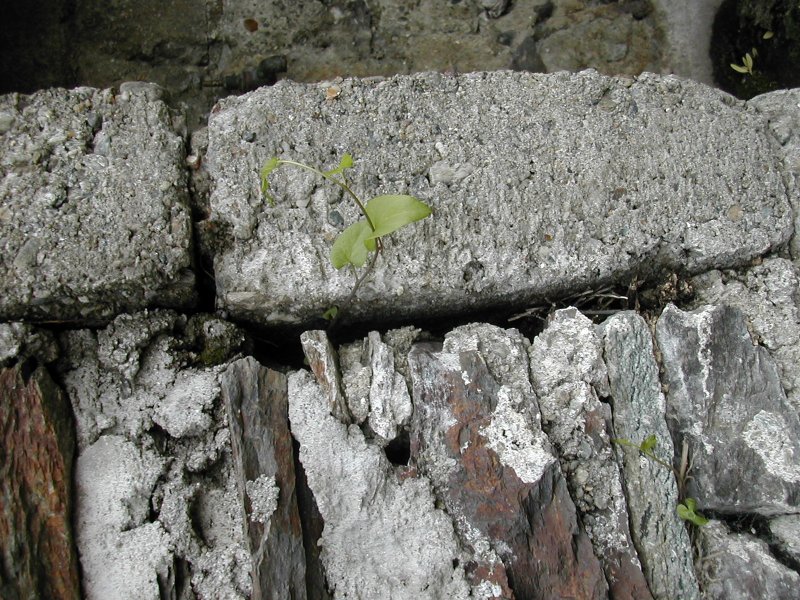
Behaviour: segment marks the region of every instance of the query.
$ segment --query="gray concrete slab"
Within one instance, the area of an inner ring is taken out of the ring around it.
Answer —
[[[355,206],[333,186],[302,171],[285,166],[273,175],[274,208],[261,199],[258,172],[264,161],[275,155],[332,169],[345,151],[357,158],[352,187],[366,197],[388,193],[411,193],[432,205],[434,216],[391,235],[374,273],[366,281],[346,320],[432,316],[506,304],[523,305],[538,298],[666,268],[698,272],[717,267],[738,265],[787,243],[792,227],[788,195],[765,121],[753,110],[728,95],[694,82],[649,74],[633,79],[609,78],[588,70],[579,74],[477,73],[454,77],[433,73],[312,85],[285,82],[219,103],[210,119],[208,165],[213,180],[212,215],[230,238],[215,259],[219,304],[232,315],[263,322],[307,322],[349,295],[356,275],[334,270],[327,259],[335,236],[358,217]]]
[[[80,87],[74,90],[51,89],[28,96],[13,94],[0,96],[0,319],[94,322],[108,320],[117,313],[153,306],[188,307],[193,297],[194,275],[191,270],[191,227],[184,167],[183,141],[172,129],[171,114],[160,98],[160,89],[150,83],[123,84],[119,92]]]

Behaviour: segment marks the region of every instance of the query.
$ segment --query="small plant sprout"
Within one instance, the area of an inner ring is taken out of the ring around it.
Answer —
[[[679,498],[683,499],[676,507],[676,512],[681,519],[699,527],[708,523],[708,519],[696,511],[696,499],[689,497],[684,499],[686,483],[689,477],[688,448],[685,442],[682,451],[681,468],[677,469],[667,462],[657,457],[653,452],[657,444],[657,436],[650,434],[638,445],[626,439],[612,438],[610,442],[626,447],[635,449],[642,455],[656,463],[672,471],[676,477],[678,485]]]
[[[430,206],[410,195],[382,195],[374,197],[365,203],[353,190],[346,178],[346,171],[354,166],[354,162],[351,154],[344,154],[336,168],[324,171],[296,161],[274,157],[267,161],[260,171],[261,191],[273,207],[276,201],[270,194],[269,176],[274,170],[283,165],[290,165],[313,173],[340,187],[356,204],[363,217],[343,230],[334,241],[330,255],[330,260],[333,267],[338,270],[348,265],[355,269],[363,267],[366,263],[370,253],[374,253],[367,268],[357,280],[352,291],[341,307],[332,307],[325,311],[322,317],[333,322],[354,298],[361,284],[375,266],[378,256],[383,250],[382,238],[403,227],[414,222],[428,217],[432,212]]]
[[[757,52],[755,48],[753,48],[752,53],[747,53],[743,56],[741,65],[733,63],[730,64],[731,68],[740,73],[745,74],[753,75],[753,69],[754,63],[753,56],[757,56]]]

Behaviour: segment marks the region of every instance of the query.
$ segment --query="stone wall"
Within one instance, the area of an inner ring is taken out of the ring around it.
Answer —
[[[800,350],[796,227],[800,94],[792,89],[743,102],[701,84],[668,76],[610,77],[587,71],[546,75],[523,73],[423,74],[311,84],[283,82],[218,104],[205,128],[187,144],[183,122],[152,84],[126,84],[117,91],[82,88],[0,96],[0,432],[1,597],[172,598],[794,598],[800,582],[797,543],[800,461],[796,355]],[[260,194],[259,169],[272,155],[333,169],[344,151],[357,158],[350,183],[359,194],[408,193],[432,205],[433,216],[387,238],[385,251],[335,330],[320,331],[318,314],[348,295],[355,277],[328,264],[331,241],[357,214],[345,196],[304,171],[283,168],[272,176],[273,206]],[[692,498],[710,524],[690,525],[676,511]],[[309,369],[282,352],[302,347]]]

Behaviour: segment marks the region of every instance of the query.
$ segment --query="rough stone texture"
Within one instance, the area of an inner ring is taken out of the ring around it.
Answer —
[[[321,557],[334,598],[461,599],[469,597],[470,589],[465,579],[463,566],[458,566],[461,554],[449,516],[434,507],[434,498],[428,481],[420,477],[400,479],[379,446],[368,443],[357,425],[346,426],[330,414],[326,394],[307,371],[290,373],[288,380],[289,414],[292,432],[300,444],[300,459],[325,524],[320,543],[322,550]]]
[[[76,530],[85,598],[102,600],[159,599],[163,596],[230,599],[251,597],[250,556],[244,534],[243,510],[237,488],[224,404],[220,399],[220,376],[226,365],[200,366],[207,346],[231,336],[223,324],[215,328],[213,319],[189,319],[168,311],[122,315],[101,331],[78,330],[61,333],[60,342],[64,349],[59,368],[75,413],[78,445],[76,468]],[[236,348],[229,346],[226,352],[214,352],[223,361]],[[208,333],[208,338],[195,338],[196,328]]]
[[[353,419],[353,414],[360,414],[357,412],[352,414],[342,388],[342,378],[338,363],[338,357],[325,331],[321,330],[303,332],[300,339],[304,353],[313,372],[319,384],[326,391],[330,413],[343,423],[350,423]]]
[[[245,530],[249,540],[253,566],[253,600],[307,598],[305,579],[305,557],[300,519],[295,492],[295,479],[292,440],[288,427],[288,401],[285,375],[262,367],[250,356],[232,363],[221,376],[222,395],[226,405],[234,459],[245,518]]]
[[[656,331],[667,384],[667,418],[676,446],[688,440],[692,471],[687,485],[688,495],[697,499],[699,508],[729,513],[748,512],[770,515],[800,512],[800,466],[795,458],[800,455],[800,421],[796,408],[789,404],[783,391],[775,364],[765,348],[753,344],[742,313],[736,308],[726,306],[702,308],[686,313],[669,304],[658,320]]]
[[[751,600],[755,598],[761,598],[773,600],[795,600],[800,586],[800,576],[773,558],[766,543],[749,534],[729,532],[724,524],[718,521],[712,521],[698,530],[701,564],[699,579],[704,591],[704,598],[711,600]]]
[[[779,550],[787,556],[795,563],[795,570],[800,569],[800,515],[785,515],[770,520],[769,525],[769,529]]]
[[[119,312],[139,309],[148,305],[187,306],[193,298],[194,275],[191,269],[191,233],[181,139],[172,129],[171,116],[156,86],[136,83],[125,86],[118,92],[88,88],[47,90],[30,96],[11,94],[0,97],[0,318],[90,322],[109,319]]]
[[[635,449],[618,446],[616,455],[622,466],[622,478],[630,521],[631,535],[652,595],[658,600],[699,600],[700,594],[693,567],[692,548],[686,527],[675,511],[680,498],[672,470],[640,455]],[[652,434],[658,439],[654,454],[668,464],[672,464],[674,450],[671,436],[665,420],[665,399],[662,393],[650,329],[642,317],[633,312],[623,312],[606,319],[601,328],[613,410],[614,436],[638,444]]]
[[[692,286],[695,292],[694,307],[710,304],[718,305],[724,304],[736,307],[747,317],[748,326],[756,339],[767,349],[777,365],[783,387],[790,402],[800,411],[800,313],[796,300],[800,286],[800,271],[791,261],[780,258],[767,258],[762,263],[740,272],[730,270],[724,271],[710,271],[692,279]]]
[[[75,441],[68,400],[43,367],[20,363],[11,368],[0,369],[0,566],[0,597],[6,600],[26,600],[32,598],[51,598],[55,600],[77,600],[81,597],[77,554],[72,531],[72,478]]]
[[[546,435],[541,430],[540,417],[527,372],[526,342],[516,330],[504,331],[493,326],[480,324],[458,328],[447,335],[443,346],[420,344],[409,355],[415,412],[412,428],[412,458],[416,467],[430,477],[438,498],[453,518],[462,543],[472,555],[464,567],[472,584],[487,588],[489,598],[606,598],[607,588],[600,566],[585,533],[581,529],[558,462]]]
[[[543,428],[556,448],[571,493],[593,546],[595,554],[600,558],[611,593],[616,598],[642,599],[652,598],[630,535],[628,513],[619,472],[611,445],[609,433],[611,417],[609,406],[599,400],[598,394],[606,398],[610,393],[607,373],[602,354],[602,344],[591,321],[574,308],[556,311],[551,317],[544,331],[534,339],[529,351],[531,380],[539,402]]]
[[[451,313],[503,303],[521,303],[606,281],[626,279],[633,270],[645,274],[661,268],[679,268],[691,272],[740,264],[788,241],[792,215],[777,159],[763,118],[729,96],[691,82],[645,74],[633,80],[608,78],[589,71],[576,74],[475,73],[454,78],[432,73],[381,80],[342,81],[335,99],[326,100],[327,86],[284,83],[220,103],[209,124],[208,168],[217,183],[211,199],[212,217],[231,234],[231,245],[218,253],[215,268],[219,304],[235,316],[271,323],[308,321],[349,294],[355,275],[334,270],[327,259],[334,236],[358,215],[337,189],[305,172],[285,166],[271,179],[277,204],[271,208],[261,197],[257,173],[266,158],[276,155],[328,168],[347,150],[359,160],[351,180],[355,190],[362,194],[411,193],[432,204],[434,216],[391,235],[384,255],[345,317],[353,320]]]
[[[58,357],[58,347],[54,335],[48,330],[33,327],[29,324],[21,322],[12,322],[8,323],[0,323],[0,366],[8,366],[14,362],[21,361],[31,356],[41,363],[49,363],[55,361]]]
[[[769,120],[769,128],[780,147],[780,155],[783,161],[784,176],[787,186],[791,190],[790,197],[795,214],[794,226],[796,232],[800,226],[800,174],[800,126],[800,88],[773,92],[755,97],[748,101],[748,105],[753,107]],[[796,259],[800,258],[800,236],[794,235],[791,245],[792,256]]]

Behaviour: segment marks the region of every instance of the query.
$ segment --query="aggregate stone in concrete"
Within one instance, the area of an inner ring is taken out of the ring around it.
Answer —
[[[123,84],[119,92],[80,87],[74,90],[51,89],[28,96],[13,94],[0,97],[0,318],[90,322],[108,319],[116,313],[152,305],[181,306],[191,303],[194,279],[191,269],[191,227],[183,165],[184,153],[182,140],[172,127],[170,112],[160,98],[160,89],[150,84]]]
[[[196,316],[189,320],[173,312],[164,310],[121,315],[99,332],[86,329],[63,332],[59,338],[63,351],[58,367],[72,405],[77,435],[75,526],[84,596],[90,600],[147,600],[166,597],[250,599],[253,588],[244,522],[245,515],[239,494],[225,406],[220,396],[227,364],[217,364],[235,352],[239,338],[221,321]],[[200,361],[215,342],[225,347],[215,352],[217,363],[204,366]]]
[[[351,179],[354,190],[365,198],[385,193],[409,193],[432,205],[433,216],[389,236],[385,252],[343,319],[357,320],[450,314],[503,303],[522,304],[606,281],[622,281],[660,269],[683,269],[694,273],[717,267],[737,265],[788,242],[793,222],[781,165],[763,117],[729,95],[689,81],[647,74],[623,80],[585,71],[577,74],[481,73],[453,76],[433,73],[312,85],[285,82],[219,103],[210,117],[208,167],[213,180],[212,217],[229,236],[216,255],[215,268],[219,304],[235,316],[266,322],[308,322],[348,296],[357,275],[333,269],[328,260],[334,237],[359,216],[354,205],[338,188],[305,171],[283,166],[272,178],[275,207],[262,200],[258,171],[270,156],[299,160],[329,170],[346,151],[357,160]]]

